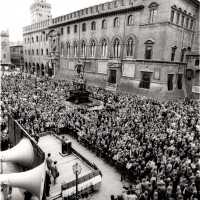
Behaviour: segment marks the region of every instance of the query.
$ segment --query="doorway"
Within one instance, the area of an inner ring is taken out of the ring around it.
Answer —
[[[117,71],[112,69],[110,69],[109,72],[109,77],[108,82],[112,84],[116,84],[116,79]]]

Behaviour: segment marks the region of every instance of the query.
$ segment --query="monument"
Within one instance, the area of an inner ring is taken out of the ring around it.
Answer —
[[[78,62],[75,66],[76,72],[77,70],[77,76],[76,74],[73,80],[72,79],[71,87],[68,92],[67,99],[65,100],[73,102],[76,104],[83,103],[88,103],[90,102],[89,98],[89,94],[90,94],[86,89],[86,79],[84,77],[84,68],[83,64],[79,61]]]

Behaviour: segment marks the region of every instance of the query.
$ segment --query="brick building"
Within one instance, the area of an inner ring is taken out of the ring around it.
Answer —
[[[199,36],[199,2],[196,0],[177,0],[173,1],[167,0],[116,0],[98,5],[97,5],[54,18],[45,17],[37,22],[28,26],[23,28],[24,46],[25,71],[29,73],[40,75],[57,76],[67,79],[71,79],[75,73],[74,68],[79,59],[84,65],[85,71],[85,76],[89,84],[100,86],[108,89],[134,93],[154,98],[163,99],[171,99],[189,96],[200,93],[198,79],[199,81],[199,43],[197,43]],[[45,1],[40,0],[40,5]],[[39,9],[40,14],[44,11]],[[38,4],[39,0],[33,3]]]
[[[10,54],[11,62],[14,66],[19,68],[22,69],[23,69],[24,65],[23,50],[23,44],[21,42],[18,42],[14,43],[10,43]]]

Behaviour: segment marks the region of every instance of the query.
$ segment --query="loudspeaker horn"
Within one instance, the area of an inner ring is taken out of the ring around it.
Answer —
[[[43,196],[44,185],[45,181],[46,169],[46,161],[42,163],[42,164],[35,168],[31,170],[24,172],[18,173],[4,174],[0,174],[0,181],[1,185],[5,184],[10,187],[19,188],[24,189],[30,192],[35,195],[41,200]]]
[[[33,162],[34,156],[34,152],[33,147],[29,139],[25,138],[23,138],[17,145],[10,149],[5,151],[0,152],[0,161],[3,162],[13,162],[21,165],[25,167],[30,167]]]

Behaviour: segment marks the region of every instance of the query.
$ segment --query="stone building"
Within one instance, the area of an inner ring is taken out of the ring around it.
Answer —
[[[17,42],[15,43],[10,43],[10,53],[11,63],[16,67],[20,68],[22,71],[24,66],[23,49],[23,44],[21,42]]]
[[[196,0],[115,0],[79,10],[65,15],[50,19],[46,16],[43,20],[23,28],[24,46],[24,55],[26,72],[41,75],[56,76],[71,80],[75,72],[74,69],[75,64],[80,60],[83,64],[85,69],[84,74],[89,84],[100,86],[110,90],[116,90],[124,92],[129,92],[154,98],[161,99],[171,99],[189,96],[193,93],[199,93],[199,84],[196,84],[199,76],[198,70],[199,48],[199,43],[197,43],[199,32],[198,26],[199,22],[199,2]]]
[[[0,43],[1,45],[0,50],[1,54],[0,55],[1,55],[0,60],[2,69],[4,69],[5,66],[9,66],[7,67],[11,66],[10,55],[10,51],[9,38],[9,34],[8,30],[6,31],[2,31],[0,37]]]

